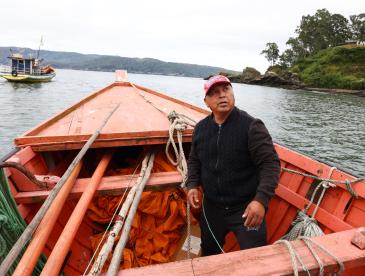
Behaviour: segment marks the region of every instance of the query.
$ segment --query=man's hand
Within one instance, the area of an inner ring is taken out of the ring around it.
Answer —
[[[198,208],[200,207],[199,196],[199,192],[197,188],[193,188],[193,189],[188,190],[187,197],[191,206],[194,208]]]
[[[254,200],[250,202],[246,208],[242,217],[245,219],[244,226],[247,227],[256,227],[260,226],[263,221],[265,214],[265,209],[263,205],[259,202],[255,200]]]

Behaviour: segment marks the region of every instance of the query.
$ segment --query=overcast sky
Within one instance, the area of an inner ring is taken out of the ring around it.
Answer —
[[[240,71],[247,66],[254,67],[264,73],[269,64],[260,53],[268,42],[276,42],[282,52],[288,38],[294,35],[295,28],[299,25],[302,16],[315,13],[317,9],[326,8],[331,13],[339,13],[347,18],[351,15],[365,12],[365,0],[279,0],[275,1],[251,0],[226,0],[216,1],[182,0],[178,1],[170,0],[110,0],[98,1],[94,0],[82,1],[71,0],[53,1],[25,1],[13,0],[1,2],[0,33],[0,46],[14,46],[38,48],[40,37],[44,37],[43,49],[61,51],[69,51],[90,54],[104,54],[143,58],[149,57],[167,61],[217,66]]]

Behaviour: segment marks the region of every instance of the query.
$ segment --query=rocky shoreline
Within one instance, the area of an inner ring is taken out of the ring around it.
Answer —
[[[225,75],[234,83],[241,83],[253,85],[259,85],[271,87],[274,87],[292,90],[299,90],[316,91],[334,93],[343,93],[352,94],[360,96],[365,96],[365,90],[353,90],[345,89],[329,88],[325,88],[309,87],[300,81],[298,75],[294,73],[287,71],[275,66],[268,69],[264,75],[261,75],[260,72],[253,68],[249,67],[243,70],[242,74],[236,75],[232,75],[221,73]]]
[[[278,71],[278,67],[272,67],[268,69],[264,75],[261,75],[261,73],[255,69],[250,67],[248,67],[243,70],[242,74],[237,75],[233,75],[225,74],[233,83],[240,83],[265,86],[276,87],[295,90],[297,89],[301,89],[305,87],[303,83],[301,83],[297,75],[288,71],[286,71],[279,69]]]
[[[284,78],[278,75],[274,72],[268,71],[262,76],[251,79],[243,78],[240,76],[229,76],[230,80],[234,83],[242,83],[255,85],[259,85],[272,87],[276,87],[294,90],[298,89],[302,89],[305,87],[299,80],[296,76],[293,76],[289,78]]]

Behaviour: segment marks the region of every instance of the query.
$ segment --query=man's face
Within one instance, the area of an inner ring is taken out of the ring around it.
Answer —
[[[235,101],[233,90],[231,85],[226,83],[222,83],[224,84],[218,84],[212,87],[206,95],[204,99],[205,102],[208,107],[212,110],[213,114],[216,113],[225,113],[230,111],[234,107]]]

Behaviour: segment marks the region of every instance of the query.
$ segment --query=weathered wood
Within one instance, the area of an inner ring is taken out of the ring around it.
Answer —
[[[60,213],[63,209],[64,204],[71,189],[81,169],[82,165],[82,159],[75,168],[63,187],[62,188],[55,199],[42,220],[35,233],[23,256],[19,262],[13,274],[14,275],[22,276],[29,275],[33,272],[34,267],[38,260],[58,218]]]
[[[331,168],[330,166],[320,162],[310,157],[292,150],[280,145],[275,144],[275,148],[281,160],[289,163],[294,166],[299,168],[307,173],[312,174],[319,177],[326,177],[328,174]],[[348,180],[354,180],[356,177],[353,176],[340,170],[335,170],[332,175],[332,179],[341,181]],[[365,198],[365,181],[363,180],[351,185],[359,196]],[[346,184],[337,184],[337,188],[338,187],[347,191]]]
[[[119,176],[111,176],[103,177],[96,191],[96,195],[120,195],[128,188],[131,181],[135,182],[137,180],[137,176],[127,175],[123,175]],[[158,173],[152,173],[146,185],[145,190],[164,190],[170,188],[176,188],[181,184],[182,180],[181,174],[177,172],[160,172]],[[35,203],[44,201],[50,193],[50,191],[36,191],[32,192],[19,192],[13,197],[18,204],[23,203]],[[90,181],[90,178],[84,178],[80,179],[77,179],[75,184],[70,192],[69,199],[79,198]]]
[[[75,207],[62,232],[48,259],[42,271],[41,275],[52,275],[56,276],[60,274],[59,273],[73,241],[80,226],[88,207],[94,195],[96,189],[113,155],[113,151],[109,151],[104,154],[92,176],[91,180],[89,184],[85,190],[82,196]]]
[[[110,135],[101,134],[97,141],[92,145],[92,148],[114,147],[129,146],[140,145],[144,145],[165,144],[168,140],[168,131],[160,131],[152,132],[141,132],[134,135],[127,135],[121,134],[118,136],[110,137]],[[89,136],[87,135],[81,135],[76,137],[70,136],[58,137],[47,137],[47,139],[43,139],[41,144],[38,138],[28,137],[18,138],[14,140],[17,144],[21,139],[22,146],[29,146],[35,151],[55,151],[76,149],[80,149],[83,145]],[[188,129],[184,131],[183,138],[183,142],[191,142],[192,136],[192,130]],[[54,142],[53,139],[58,140],[58,142]],[[67,140],[70,138],[74,139],[71,141]]]
[[[164,275],[256,275],[292,275],[293,271],[287,247],[277,244],[252,249],[217,255],[206,257],[202,257],[183,261],[132,269],[120,270],[118,275],[128,276],[139,275],[159,276]],[[364,268],[365,260],[365,251],[359,249],[355,246],[351,244],[351,239],[357,229],[352,229],[345,231],[313,238],[313,240],[326,248],[344,263],[346,270],[353,268]],[[302,241],[294,241],[293,245],[307,267],[314,276],[319,272],[318,264]],[[325,267],[325,274],[338,271],[338,266],[334,260],[320,251],[316,250]],[[300,266],[298,271],[303,272]]]
[[[152,103],[169,113],[173,110],[188,115],[195,120],[199,120],[205,117],[209,112],[203,109],[172,98],[154,91],[138,87],[137,90],[133,84],[124,81],[122,85],[114,84],[105,88],[101,91],[97,92],[49,120],[44,122],[22,136],[15,139],[15,145],[22,146],[30,145],[33,149],[42,150],[48,149],[58,150],[76,148],[82,146],[82,144],[92,133],[95,125],[101,120],[104,106],[111,102],[120,102],[124,108],[116,113],[98,138],[94,146],[103,147],[111,147],[111,142],[115,147],[117,142],[121,146],[127,143],[143,144],[151,144],[168,137],[168,129],[169,123],[165,116],[155,109],[150,103]],[[192,132],[192,126],[184,132],[185,137],[191,138]],[[142,93],[147,96],[149,103],[138,94]]]
[[[121,210],[119,211],[118,218],[109,233],[107,238],[96,259],[88,275],[99,275],[102,270],[106,260],[107,260],[109,254],[112,250],[115,240],[119,234],[120,230],[121,230],[125,220],[126,216],[131,205],[134,199],[136,192],[138,188],[141,184],[145,174],[150,156],[150,153],[143,159],[141,170],[138,178],[136,182],[130,190],[125,201],[122,206]]]
[[[76,166],[80,161],[92,144],[95,141],[103,127],[105,126],[109,119],[115,111],[119,108],[119,104],[111,110],[101,124],[80,151],[55,187],[54,187],[44,203],[35,216],[31,222],[24,231],[20,237],[9,252],[5,259],[3,261],[0,267],[0,275],[5,275],[19,254],[26,244],[31,238],[34,232],[38,226],[48,209],[67,180]]]
[[[23,136],[31,136],[43,130],[50,125],[55,122],[56,122],[68,114],[69,114],[74,111],[79,107],[80,107],[87,102],[99,95],[105,92],[106,92],[114,86],[116,85],[114,83],[97,92],[87,96],[82,99],[76,104],[57,114],[53,117],[50,119],[43,122],[42,122],[32,129],[24,133]]]
[[[132,205],[130,209],[123,228],[121,236],[116,247],[115,248],[112,259],[107,272],[107,276],[112,276],[116,275],[118,271],[120,266],[120,262],[123,251],[128,240],[131,227],[142,193],[149,177],[153,166],[154,158],[154,153],[152,153],[149,158],[147,167],[140,185],[137,188],[133,201]]]
[[[315,218],[319,222],[325,225],[333,231],[335,232],[340,231],[351,229],[353,226],[347,223],[320,207],[319,207]],[[284,186],[279,184],[275,192],[277,196],[288,202],[299,209],[303,209],[310,202],[306,198],[302,196],[297,194]],[[311,215],[316,205],[314,204],[309,208],[308,214]]]

